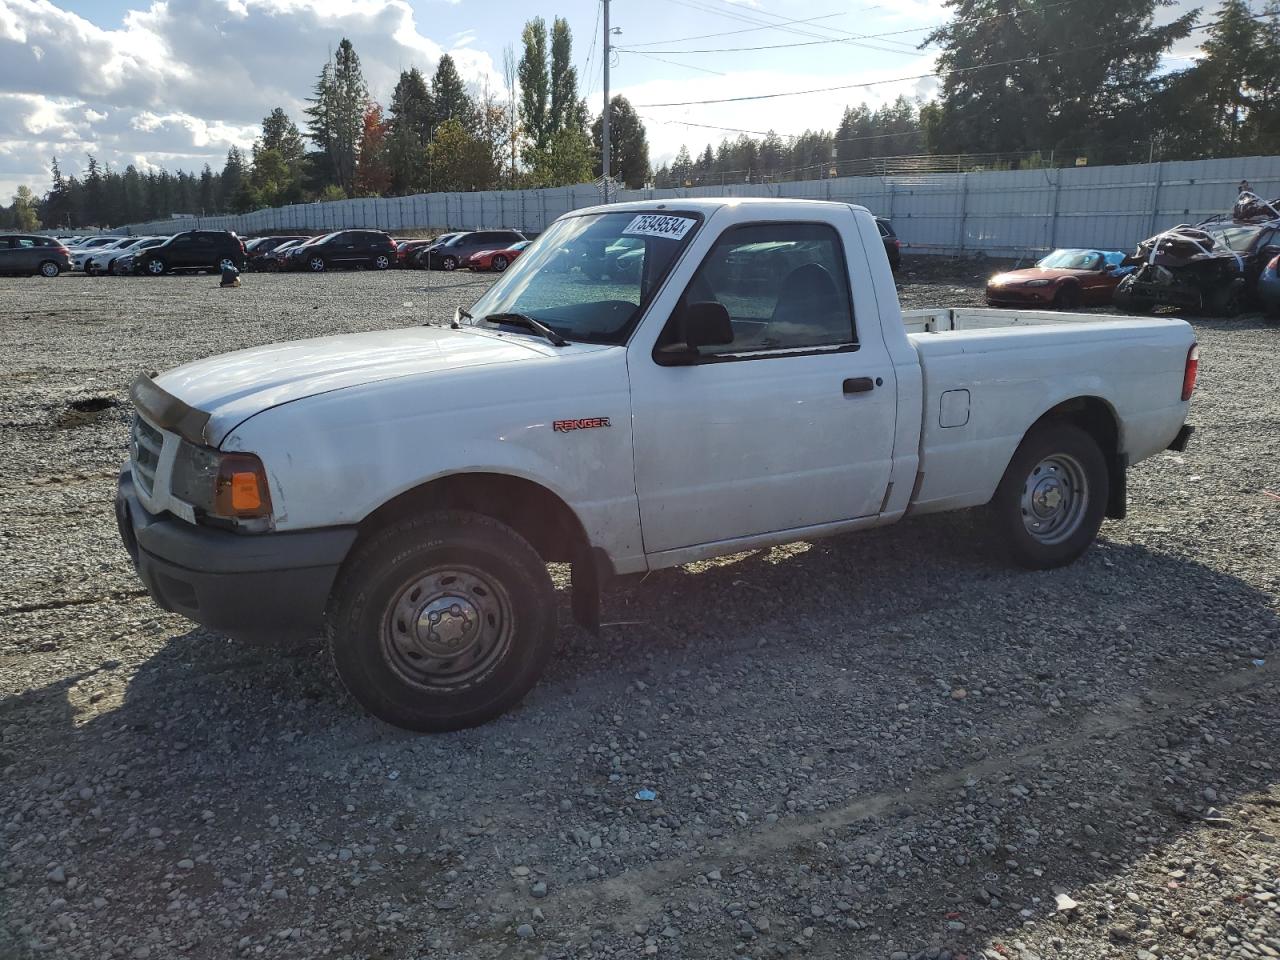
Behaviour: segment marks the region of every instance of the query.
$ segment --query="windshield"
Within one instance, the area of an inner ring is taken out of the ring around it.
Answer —
[[[1075,249],[1064,249],[1055,251],[1041,260],[1037,265],[1039,268],[1057,269],[1100,270],[1106,261],[1104,256],[1100,251]]]
[[[659,287],[677,255],[694,235],[701,219],[687,214],[642,214],[619,212],[569,216],[557,221],[529,247],[495,285],[469,309],[478,324],[487,315],[517,313],[532,317],[567,339],[612,344],[624,343],[643,306]]]
[[[1254,241],[1262,231],[1262,227],[1252,226],[1235,226],[1216,230],[1207,231],[1215,240],[1227,248],[1236,252],[1248,252]]]

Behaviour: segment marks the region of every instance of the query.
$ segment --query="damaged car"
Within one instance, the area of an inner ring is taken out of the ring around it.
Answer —
[[[1235,316],[1252,304],[1256,294],[1256,286],[1265,264],[1280,252],[1280,199],[1266,202],[1251,194],[1242,194],[1229,217],[1215,217],[1195,225],[1181,224],[1141,242],[1134,253],[1122,262],[1137,269],[1117,284],[1112,303],[1127,313],[1145,313],[1158,306],[1172,306],[1186,311],[1225,317]]]

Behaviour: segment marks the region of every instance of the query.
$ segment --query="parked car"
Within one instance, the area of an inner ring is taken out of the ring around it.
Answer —
[[[40,275],[51,278],[72,269],[72,260],[68,249],[55,238],[37,235],[17,234],[0,234],[0,274],[29,275]]]
[[[504,248],[481,250],[471,255],[464,260],[461,265],[473,271],[485,271],[502,272],[529,246],[532,241],[522,240]]]
[[[413,252],[410,256],[408,264],[416,269],[429,269],[430,252],[435,248],[444,244],[461,235],[461,232],[448,232],[438,236]]]
[[[160,236],[145,239],[134,247],[124,251],[112,261],[108,268],[109,272],[116,276],[128,276],[137,273],[136,259],[144,251],[162,244],[170,238]]]
[[[75,244],[69,246],[69,249],[76,250],[86,250],[111,244],[118,242],[122,238],[114,235],[95,235],[81,240]]]
[[[897,271],[901,264],[901,241],[897,237],[890,220],[882,217],[876,217],[877,226],[892,270]]]
[[[1014,560],[1036,570],[1069,564],[1090,547],[1105,516],[1124,517],[1129,467],[1188,441],[1187,414],[1198,365],[1195,333],[1183,320],[1018,312],[1016,329],[984,309],[900,310],[873,215],[849,204],[767,199],[676,199],[589,207],[563,216],[451,326],[415,326],[256,347],[134,380],[132,458],[119,479],[116,507],[121,539],[158,604],[223,633],[285,639],[327,631],[335,667],[355,700],[386,721],[415,730],[448,730],[482,723],[511,707],[533,686],[556,650],[557,600],[546,563],[571,562],[573,615],[589,629],[599,629],[601,583],[608,578],[892,523],[905,516],[979,506]],[[635,280],[602,285],[578,271],[543,272],[560,250],[604,247],[624,236],[643,240],[645,263]],[[726,272],[723,265],[755,256],[758,269]]]
[[[86,274],[93,275],[105,273],[114,273],[114,265],[121,258],[136,252],[145,242],[156,240],[149,245],[153,246],[166,239],[141,236],[127,238],[118,244],[108,245],[89,252],[83,261],[83,269]]]
[[[276,262],[275,253],[286,244],[299,242],[309,239],[308,236],[273,236],[256,238],[245,243],[245,247],[247,258],[247,269],[260,271],[274,268]]]
[[[1265,217],[1275,214],[1277,208],[1262,202],[1260,211],[1252,206],[1242,209],[1238,202],[1236,212],[1245,214],[1245,219],[1212,218],[1194,226],[1183,224],[1142,241],[1123,264],[1135,267],[1134,272],[1123,278],[1114,291],[1113,303],[1131,313],[1145,313],[1160,305],[1174,306],[1187,311],[1225,317],[1235,316],[1252,303],[1263,267],[1280,252],[1280,216]]]
[[[278,272],[286,269],[291,252],[298,247],[318,238],[303,238],[305,239],[287,241],[274,248],[268,255],[269,259],[263,264],[263,269]]]
[[[344,230],[331,233],[308,241],[290,249],[284,261],[276,261],[285,269],[321,272],[334,267],[368,267],[384,271],[395,263],[395,244],[386,232],[367,230]]]
[[[1081,248],[1065,248],[1056,250],[1037,262],[1035,266],[997,274],[988,279],[985,295],[986,302],[992,306],[1051,305],[1058,309],[1070,310],[1083,305],[1104,305],[1110,303],[1114,289],[1122,277],[1133,269],[1120,266],[1125,257],[1124,252]]]
[[[156,246],[146,250],[134,258],[135,270],[153,277],[176,271],[220,271],[229,265],[243,272],[247,260],[243,242],[235,233],[229,231],[193,230],[176,234]]]
[[[96,255],[116,251],[128,246],[136,239],[128,236],[115,236],[109,238],[108,242],[97,244],[91,246],[87,245],[69,250],[72,257],[72,270],[88,273],[94,272],[90,264]]]
[[[413,257],[417,252],[435,241],[430,239],[407,239],[396,242],[396,254],[397,266],[404,268],[412,265]]]
[[[426,248],[421,255],[428,269],[456,270],[468,258],[478,252],[488,249],[503,249],[526,239],[522,233],[514,230],[483,230],[456,234],[445,242]]]
[[[1260,276],[1258,283],[1258,297],[1268,318],[1280,319],[1280,254],[1267,263]]]

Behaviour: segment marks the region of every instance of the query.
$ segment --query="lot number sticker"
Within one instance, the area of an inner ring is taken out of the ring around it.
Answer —
[[[639,215],[621,232],[625,235],[650,236],[676,240],[682,239],[696,222],[694,219],[674,216],[654,215]]]

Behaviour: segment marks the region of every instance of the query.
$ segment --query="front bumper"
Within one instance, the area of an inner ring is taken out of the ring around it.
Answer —
[[[985,298],[988,304],[994,306],[1016,306],[1030,304],[1051,304],[1057,291],[1051,286],[1034,288],[1004,287],[987,287],[985,294]]]
[[[356,537],[355,527],[339,527],[292,533],[242,534],[188,523],[169,514],[151,515],[139,501],[128,469],[119,478],[115,509],[120,535],[139,576],[157,604],[213,630],[237,637],[289,641],[316,635],[321,628],[328,597],[339,568]]]

